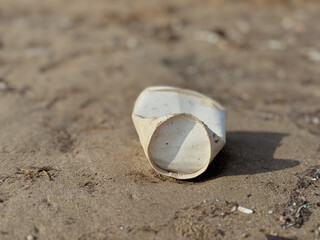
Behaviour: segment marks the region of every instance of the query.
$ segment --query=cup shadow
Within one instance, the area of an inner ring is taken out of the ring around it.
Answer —
[[[285,134],[273,132],[255,132],[233,131],[231,132],[227,132],[227,144],[215,158],[204,173],[191,181],[194,182],[203,182],[217,177],[237,175],[246,175],[270,172],[281,170],[299,165],[301,163],[297,160],[285,159],[278,159],[272,158],[277,147],[281,146],[281,141],[283,137],[288,136],[288,134]]]

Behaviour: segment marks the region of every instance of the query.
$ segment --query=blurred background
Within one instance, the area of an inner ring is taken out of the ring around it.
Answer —
[[[73,101],[80,102],[86,94],[90,104],[102,94],[105,102],[112,101],[117,110],[114,114],[122,114],[124,104],[133,101],[138,91],[149,85],[167,84],[194,89],[214,97],[224,104],[236,107],[253,108],[263,112],[267,118],[272,112],[292,117],[294,121],[319,133],[319,111],[315,103],[319,103],[320,25],[319,26],[320,8],[318,1],[265,0],[219,1],[125,1],[89,1],[81,0],[73,1],[1,0],[0,7],[0,71],[2,92],[16,91],[24,95],[26,99],[37,102],[42,101],[73,106]],[[120,96],[125,91],[126,95],[115,100],[114,96],[107,97],[111,92]]]

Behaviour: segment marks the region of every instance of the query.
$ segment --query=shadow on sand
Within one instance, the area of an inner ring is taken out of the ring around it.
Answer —
[[[233,131],[231,132],[227,132],[227,144],[211,163],[205,173],[198,177],[190,181],[195,182],[203,182],[220,176],[243,175],[270,172],[281,170],[299,165],[299,161],[288,159],[274,159],[273,156],[277,147],[281,145],[280,140],[289,134],[285,134],[270,132],[255,132]]]

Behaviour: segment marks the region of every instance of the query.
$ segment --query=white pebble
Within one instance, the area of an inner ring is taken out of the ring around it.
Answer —
[[[236,205],[231,208],[231,212],[235,212],[237,210],[237,206]]]
[[[0,90],[6,90],[7,88],[7,84],[4,82],[0,81]]]
[[[314,124],[319,124],[320,123],[320,119],[317,117],[313,117],[312,120]]]
[[[239,211],[247,214],[252,214],[254,211],[250,209],[240,206],[238,208]]]
[[[196,33],[195,31],[195,36],[196,40],[203,41],[205,41],[211,44],[216,44],[220,40],[219,35],[213,32],[205,31],[197,31]]]
[[[319,51],[315,49],[310,49],[312,50],[307,51],[306,55],[308,56],[309,60],[316,62],[320,62],[320,51]]]
[[[34,237],[32,235],[28,235],[27,238],[27,240],[34,240]]]
[[[209,33],[207,36],[207,42],[211,44],[216,44],[219,40],[219,36],[217,34],[213,33]]]

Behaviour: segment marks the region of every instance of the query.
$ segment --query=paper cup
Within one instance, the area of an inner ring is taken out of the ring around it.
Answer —
[[[135,127],[139,136],[140,141],[146,155],[152,167],[161,174],[179,179],[189,179],[198,176],[205,171],[213,159],[223,147],[226,143],[225,126],[225,110],[219,103],[201,94],[190,90],[162,86],[160,87],[151,87],[144,90],[140,95],[136,101],[132,116]]]

